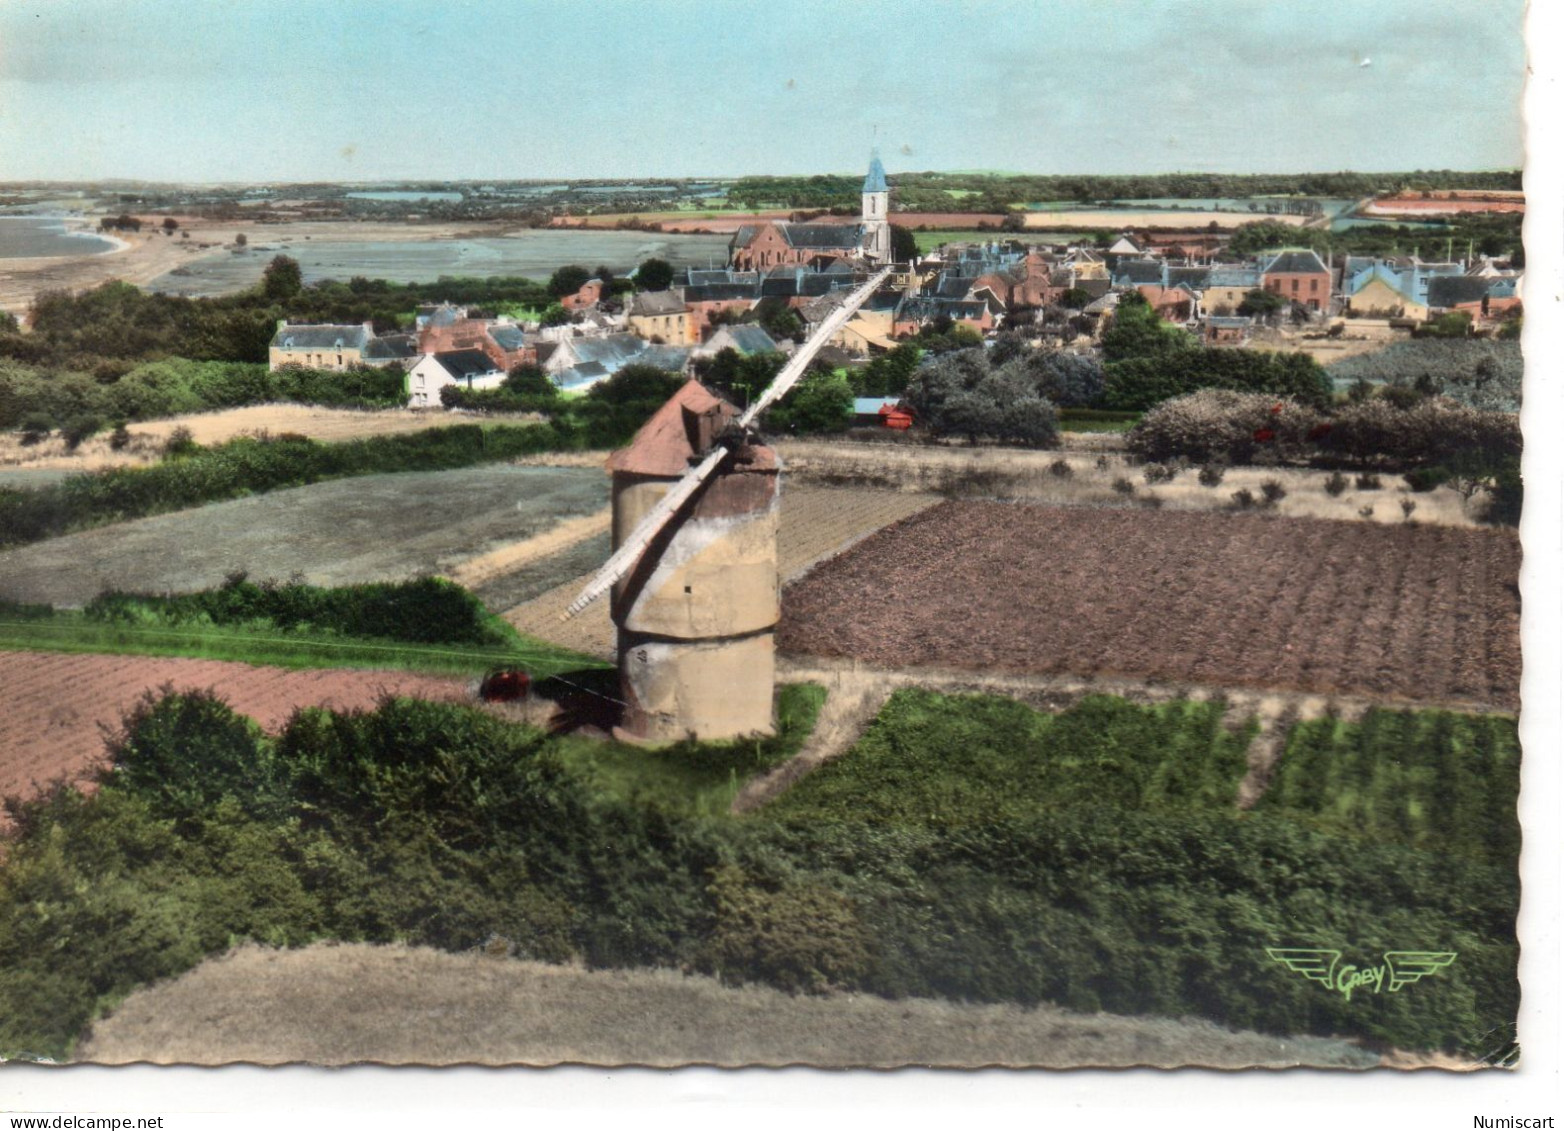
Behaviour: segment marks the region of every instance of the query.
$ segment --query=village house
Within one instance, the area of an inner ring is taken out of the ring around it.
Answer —
[[[459,384],[470,389],[486,389],[499,388],[507,374],[482,351],[473,348],[423,354],[414,364],[408,375],[409,408],[435,407],[441,405],[440,390],[445,386]]]
[[[1208,269],[1206,284],[1202,293],[1202,308],[1216,315],[1227,316],[1235,314],[1249,292],[1262,289],[1259,268],[1249,265],[1216,264]]]
[[[683,297],[676,290],[637,293],[631,300],[626,311],[628,329],[632,333],[647,340],[665,344],[684,345],[698,341],[691,333],[690,321]]]
[[[365,350],[374,337],[372,325],[367,322],[357,325],[317,324],[295,324],[282,319],[270,343],[268,354],[269,369],[274,370],[287,366],[342,371],[354,366],[377,363],[372,360],[366,361]],[[389,364],[389,359],[377,364]]]
[[[1332,272],[1312,249],[1279,251],[1266,258],[1261,270],[1262,289],[1278,295],[1290,302],[1301,305],[1313,312],[1329,313],[1331,298]]]
[[[722,325],[702,344],[691,350],[691,358],[712,357],[726,349],[732,349],[742,356],[779,352],[778,344],[761,326],[752,324]]]
[[[464,310],[459,317],[443,312],[430,319],[418,336],[419,353],[432,354],[460,350],[478,350],[487,354],[498,368],[507,370],[521,364],[536,364],[536,352],[520,327],[510,320],[491,320],[468,318]]]

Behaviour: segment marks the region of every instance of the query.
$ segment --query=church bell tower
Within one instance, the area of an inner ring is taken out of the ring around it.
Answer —
[[[862,187],[861,245],[864,256],[873,264],[882,265],[891,262],[891,238],[889,217],[889,189],[878,151],[872,153],[870,165]]]

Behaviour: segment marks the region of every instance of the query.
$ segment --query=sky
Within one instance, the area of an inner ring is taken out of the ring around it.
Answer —
[[[0,0],[0,180],[127,178],[199,182],[541,179],[723,176],[858,171],[878,143],[889,171],[977,169],[1048,173],[1369,171],[1520,166],[1524,0],[639,0]]]

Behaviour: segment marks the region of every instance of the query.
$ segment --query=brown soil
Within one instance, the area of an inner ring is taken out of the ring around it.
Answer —
[[[945,503],[878,533],[786,588],[778,644],[789,654],[851,658],[890,668],[926,665],[1041,673],[1075,673],[1444,702],[1508,710],[1517,705],[1519,670],[1519,542],[1512,531],[1278,519],[1264,514],[1209,515],[962,501]]]
[[[894,1001],[863,995],[791,996],[765,988],[727,988],[710,979],[661,970],[592,970],[403,947],[319,945],[293,952],[246,946],[207,962],[177,980],[136,992],[92,1030],[77,1052],[77,1061],[116,1064],[138,1062],[198,1064],[307,1062],[328,1065],[374,1062],[400,1064],[788,1065],[891,1067],[917,1064],[1043,1066],[1374,1067],[1379,1058],[1345,1041],[1322,1038],[1282,1038],[1228,1030],[1207,1022],[1074,1013],[1054,1006],[968,1005],[917,999]]]
[[[465,681],[395,671],[333,670],[294,671],[229,662],[193,659],[16,652],[0,652],[0,683],[7,691],[7,707],[0,715],[0,796],[31,795],[59,779],[84,784],[106,761],[104,727],[112,731],[140,697],[170,684],[175,690],[213,689],[239,712],[256,720],[267,731],[278,731],[296,707],[314,705],[343,709],[372,708],[383,694],[452,700],[468,697]]]

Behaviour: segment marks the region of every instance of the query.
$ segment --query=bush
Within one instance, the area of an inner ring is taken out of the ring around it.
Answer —
[[[1152,485],[1172,481],[1176,475],[1176,469],[1160,463],[1153,462],[1145,465],[1143,471],[1143,475],[1147,483]]]
[[[1247,488],[1242,488],[1232,494],[1231,498],[1235,507],[1239,509],[1251,509],[1255,504],[1256,499],[1252,491]]]
[[[109,439],[109,445],[112,451],[123,451],[130,443],[132,438],[125,421],[120,421],[115,424]]]
[[[1328,476],[1324,483],[1324,489],[1331,497],[1338,497],[1346,491],[1350,481],[1338,471]]]
[[[1214,488],[1222,483],[1226,469],[1223,465],[1216,463],[1207,463],[1200,468],[1198,475],[1198,481],[1202,486]]]
[[[452,644],[503,645],[509,641],[492,628],[484,605],[468,591],[444,579],[428,577],[397,583],[376,582],[335,588],[321,588],[300,583],[251,583],[242,572],[230,576],[221,587],[187,594],[158,596],[105,591],[83,609],[87,618],[112,623],[259,625],[286,631],[304,628],[322,632],[419,644]]]
[[[1430,492],[1449,481],[1451,473],[1447,468],[1435,466],[1419,468],[1407,473],[1402,477],[1413,492],[1424,493]]]
[[[54,429],[54,421],[47,413],[35,412],[27,415],[20,423],[21,444],[30,446],[41,442],[49,436]]]
[[[1126,435],[1128,450],[1147,460],[1166,462],[1181,458],[1202,462],[1251,463],[1262,448],[1297,458],[1314,446],[1307,438],[1320,422],[1317,413],[1295,402],[1258,394],[1209,389],[1166,402],[1153,409]]]
[[[1360,473],[1355,478],[1355,486],[1359,491],[1378,490],[1383,486],[1379,474],[1369,473]]]
[[[1287,491],[1282,483],[1274,479],[1267,479],[1261,483],[1261,491],[1266,505],[1273,506],[1286,497]]]
[[[1114,491],[1122,496],[1130,496],[1134,494],[1136,489],[1134,484],[1130,479],[1121,476],[1115,479],[1112,485]]]
[[[171,431],[163,444],[162,451],[164,459],[178,459],[195,455],[201,451],[201,446],[194,441],[192,430],[181,424]]]
[[[1067,460],[1061,458],[1053,461],[1049,467],[1050,474],[1057,478],[1066,479],[1073,477],[1074,473],[1073,469]]]
[[[705,964],[727,982],[759,981],[793,992],[821,992],[858,983],[870,963],[869,937],[855,914],[850,900],[818,883],[792,883],[770,890],[755,885],[740,869],[730,865],[717,870],[708,889],[716,908],[716,923],[706,951]]]
[[[68,450],[74,451],[87,439],[103,429],[103,420],[92,414],[71,419],[61,430],[61,434]]]
[[[1333,387],[1325,371],[1304,354],[1284,354],[1228,348],[1208,347],[1181,351],[1171,355],[1129,359],[1109,365],[1103,403],[1110,408],[1127,410],[1148,409],[1165,401],[1206,389],[1219,389],[1291,398],[1319,409],[1330,405]]]
[[[197,817],[226,797],[241,801],[250,813],[279,815],[285,803],[284,783],[259,728],[252,720],[238,715],[212,691],[195,691],[176,694],[166,685],[161,697],[148,692],[125,719],[123,734],[110,746],[111,762],[121,781],[150,801],[156,814],[181,820]]]

